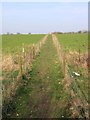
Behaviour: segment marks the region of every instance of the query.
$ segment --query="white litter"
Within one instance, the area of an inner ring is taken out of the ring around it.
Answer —
[[[72,74],[71,77],[73,78]]]
[[[80,76],[80,74],[76,72],[72,72],[77,76]]]
[[[49,79],[49,76],[47,76],[47,79]]]
[[[23,47],[22,52],[24,52],[24,48]]]
[[[60,84],[61,84],[61,82],[57,83]]]

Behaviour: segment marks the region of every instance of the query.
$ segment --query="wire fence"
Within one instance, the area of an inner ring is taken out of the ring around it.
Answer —
[[[27,53],[25,51],[26,47],[25,49],[24,47],[20,49],[22,49],[22,53],[21,51],[17,56],[17,62],[15,67],[14,62],[16,62],[16,60],[12,60],[12,56],[11,55],[8,62],[10,62],[10,59],[13,61],[12,64],[8,65],[8,73],[5,77],[4,75],[5,79],[4,81],[3,79],[4,84],[2,84],[2,89],[3,101],[8,99],[8,100],[12,98],[12,96],[14,96],[16,91],[20,84],[22,79],[24,78],[22,77],[26,77],[26,79],[30,79],[30,74],[27,73],[30,72],[32,69],[33,64],[33,60],[35,59],[38,54],[39,56],[42,47],[45,43],[47,39],[48,35],[44,35],[46,36],[38,43],[34,45],[33,43],[32,47],[31,45]],[[9,71],[9,67],[11,67],[12,65],[13,69],[14,70]]]
[[[42,47],[45,43],[47,39],[48,35],[46,35],[43,39],[43,40],[39,42],[39,43],[35,45],[33,44],[30,48],[29,52],[27,53],[24,52],[24,47],[22,51],[22,52],[19,57],[19,76],[17,77],[22,78],[22,76],[28,72],[29,69],[29,72],[32,68],[32,63],[36,56],[39,54]]]
[[[71,101],[70,99],[71,104],[74,108],[79,114],[78,115],[79,118],[83,118],[85,119],[89,118],[89,107],[88,100],[85,95],[83,91],[80,89],[80,85],[79,85],[77,80],[78,78],[77,76],[73,76],[71,69],[69,67],[67,62],[66,61],[66,53],[62,51],[60,44],[55,34],[52,34],[52,39],[55,46],[57,50],[59,61],[61,65],[62,63],[62,68],[63,66],[65,80],[67,81],[67,86],[69,91],[70,89],[70,97]],[[75,114],[73,109],[72,112],[74,114]],[[80,57],[79,55],[79,59],[80,61]],[[79,54],[80,56],[80,53]]]

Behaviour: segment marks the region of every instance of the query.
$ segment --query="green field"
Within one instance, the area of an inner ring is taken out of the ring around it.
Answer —
[[[59,34],[61,35],[57,34],[58,40],[59,40],[63,50],[67,51],[65,52],[72,51],[77,51],[77,53],[80,49],[81,52],[86,52],[88,48],[88,34],[86,33],[80,34],[76,33],[78,34]]]
[[[78,106],[82,104],[82,99],[86,101],[88,101],[88,77],[87,66],[84,66],[85,62],[86,64],[86,59],[83,60],[86,54],[88,45],[88,38],[87,34],[64,34],[56,35],[60,43],[62,51],[61,49],[62,54],[65,50],[66,51],[65,64],[67,64],[68,70],[67,74],[70,76],[70,80],[69,78],[65,78],[64,69],[64,65],[59,60],[59,56],[56,48],[53,43],[52,36],[53,35],[49,35],[46,42],[42,46],[38,55],[37,54],[33,60],[32,65],[32,69],[28,69],[27,73],[25,72],[22,78],[21,79],[17,79],[18,74],[20,70],[20,68],[19,70],[20,64],[19,57],[16,57],[16,54],[11,54],[14,53],[18,53],[21,49],[22,51],[23,44],[22,46],[23,43],[26,50],[29,46],[29,45],[36,44],[42,40],[42,39],[45,35],[41,34],[43,35],[4,35],[2,40],[3,44],[3,52],[6,57],[6,61],[4,64],[7,69],[3,68],[3,73],[2,75],[3,79],[2,83],[5,89],[5,92],[3,102],[3,112],[2,112],[4,119],[5,117],[10,118],[68,118],[68,117],[72,118],[72,113],[75,113],[74,117],[79,117],[79,116],[76,111],[76,107],[72,105],[71,101],[78,103],[76,99],[78,98],[81,102]],[[75,51],[78,53],[78,52],[80,48],[80,62],[78,62],[78,54],[76,54]],[[70,93],[72,89],[73,89],[75,93],[75,97],[73,98]],[[76,72],[80,74],[80,76],[75,76],[72,72]],[[71,83],[69,87],[67,87],[67,79]],[[12,65],[12,69],[9,70],[9,69]],[[13,88],[14,83],[16,84]],[[11,93],[10,95],[7,93]],[[62,59],[64,60],[63,56]],[[15,89],[11,89],[14,88],[15,86]],[[72,54],[69,53],[72,52]],[[8,57],[9,55],[10,59]],[[27,60],[26,63],[27,65]]]
[[[20,52],[21,51],[23,46],[26,48],[33,44],[35,44],[39,42],[45,35],[43,34],[39,34],[41,35],[37,34],[25,35],[20,34],[22,35],[3,35],[2,38],[2,52],[6,54],[9,53],[13,53]]]

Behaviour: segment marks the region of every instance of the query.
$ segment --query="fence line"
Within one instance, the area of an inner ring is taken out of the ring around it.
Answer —
[[[4,85],[2,87],[3,91],[2,89],[3,95],[3,101],[7,99],[7,97],[8,99],[9,97],[8,102],[10,98],[11,99],[13,95],[15,95],[16,90],[18,87],[18,85],[21,81],[23,77],[24,74],[26,78],[29,79],[30,79],[30,75],[28,76],[27,76],[29,71],[32,69],[32,63],[36,56],[39,55],[40,51],[42,47],[45,43],[47,39],[48,35],[44,35],[46,36],[41,40],[43,41],[41,41],[35,45],[33,44],[31,47],[30,45],[29,52],[27,52],[26,54],[25,49],[23,44],[22,53],[21,51],[18,55],[18,61],[17,59],[18,63],[17,66],[19,66],[15,69],[14,67],[15,72],[17,68],[18,73],[17,78],[18,79],[14,78],[11,78],[14,80],[10,83],[9,87],[8,85],[6,89]]]
[[[56,36],[54,35],[56,34],[52,34],[52,39],[55,46],[57,50],[58,55],[60,64],[62,64],[62,65],[64,72],[64,76],[67,82],[68,88],[69,91],[70,89],[70,94],[72,107],[74,104],[75,109],[78,111],[80,119],[81,118],[86,118],[84,119],[89,118],[89,112],[88,105],[88,101],[85,96],[84,94],[79,87],[78,83],[77,83],[75,78],[73,78],[67,63],[66,62],[66,55],[64,54],[66,54],[64,51],[63,53],[59,42]],[[80,61],[80,57],[79,55],[79,59]],[[79,53],[80,55],[80,50]]]
[[[27,55],[24,57],[23,57],[22,53],[21,53],[19,65],[20,66],[19,75],[20,80],[24,74],[28,72],[27,71],[31,69],[32,63],[36,56],[39,54],[42,47],[45,43],[47,39],[48,35],[47,35],[41,40],[43,41],[41,41],[35,45],[33,44],[30,48],[29,52],[25,54]]]

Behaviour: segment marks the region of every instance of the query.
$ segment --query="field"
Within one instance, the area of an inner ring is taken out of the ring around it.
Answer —
[[[88,100],[88,34],[86,33],[82,34],[71,34],[57,35],[59,41],[61,45],[62,51],[63,54],[64,52],[64,57],[66,61],[68,72],[71,77],[74,77],[70,79],[74,81],[71,82],[71,86],[75,91],[76,89],[76,95],[79,91],[82,91],[82,93],[80,92],[80,95],[78,95],[84,101],[85,98],[87,102]]]
[[[88,55],[87,56],[88,50],[87,52],[88,43],[87,34],[56,34],[50,35],[7,35],[3,36],[3,41],[2,39],[4,57],[10,57],[7,59],[3,59],[3,110],[3,114],[4,118],[8,117],[9,118],[75,118],[79,117],[84,118],[88,117],[88,67],[87,63]],[[25,52],[22,52],[22,47],[26,48]],[[17,55],[18,51],[22,53],[18,55],[18,58]],[[32,45],[35,44],[34,46]]]
[[[9,54],[13,53],[11,54],[16,53],[22,51],[22,47],[28,48],[29,46],[30,48],[30,45],[38,43],[44,36],[44,34],[37,35],[39,34],[33,35],[35,34],[28,35],[24,35],[20,34],[22,35],[3,35],[2,38],[2,50],[3,54],[7,54],[11,53]]]
[[[2,55],[3,53],[2,60],[3,58],[2,70],[3,82],[2,80],[3,85],[4,89],[3,87],[5,93],[3,94],[5,94],[5,98],[3,97],[4,100],[6,98],[11,96],[10,93],[12,91],[14,90],[12,89],[17,89],[18,86],[16,87],[17,83],[18,84],[18,80],[16,80],[20,70],[20,57],[22,56],[26,56],[26,55],[31,48],[32,45],[34,44],[34,45],[38,44],[45,35],[43,34],[37,35],[38,34],[34,35],[3,35],[2,38]],[[24,52],[23,50],[24,48]],[[23,61],[23,58],[22,59]]]
[[[87,52],[88,46],[88,34],[86,33],[81,34],[77,33],[78,34],[66,34],[62,35],[64,34],[58,35],[57,36],[58,38],[62,47],[62,49],[66,51],[66,52],[71,51],[75,51],[79,52],[79,49],[81,53],[85,52],[83,53]]]
[[[82,34],[73,34],[57,35],[57,36],[62,47],[62,51],[66,53],[66,58],[68,63],[72,68],[73,66],[72,71],[73,69],[76,70],[78,73],[78,71],[81,72],[81,79],[85,79],[85,80],[87,79],[88,81],[88,71],[87,67],[88,55],[88,34],[86,33]],[[85,72],[87,73],[84,73]]]

